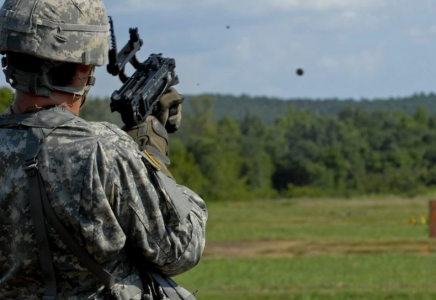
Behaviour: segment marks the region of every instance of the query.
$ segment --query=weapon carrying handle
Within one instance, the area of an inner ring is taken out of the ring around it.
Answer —
[[[127,81],[128,77],[124,73],[124,69],[126,65],[129,61],[135,69],[139,69],[141,65],[136,57],[136,53],[139,51],[143,44],[143,40],[139,37],[138,28],[129,28],[130,38],[126,44],[121,50],[120,52],[117,52],[116,39],[114,28],[113,21],[111,17],[109,17],[110,30],[111,40],[111,48],[108,54],[109,58],[109,62],[107,66],[107,71],[114,76],[119,75],[120,79],[123,83]]]

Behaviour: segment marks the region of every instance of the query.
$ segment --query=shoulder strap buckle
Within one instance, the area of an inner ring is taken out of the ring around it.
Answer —
[[[25,160],[23,168],[24,172],[30,176],[34,176],[36,171],[38,170],[38,163],[36,157],[32,157],[32,158]]]

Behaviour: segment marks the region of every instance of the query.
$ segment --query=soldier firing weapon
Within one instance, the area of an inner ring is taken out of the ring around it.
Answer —
[[[141,48],[143,44],[143,40],[139,38],[138,28],[129,28],[130,39],[120,52],[117,52],[116,40],[112,18],[109,18],[111,37],[111,47],[109,51],[109,63],[106,70],[111,74],[119,77],[123,84],[121,88],[113,93],[111,97],[111,112],[116,111],[120,113],[124,124],[128,127],[132,127],[141,123],[145,120],[147,116],[151,115],[157,110],[158,100],[170,87],[179,83],[179,79],[175,72],[175,59],[162,57],[162,54],[152,54],[145,62],[141,63],[136,59],[136,54]],[[128,77],[124,72],[126,64],[130,62],[136,70],[132,76]]]

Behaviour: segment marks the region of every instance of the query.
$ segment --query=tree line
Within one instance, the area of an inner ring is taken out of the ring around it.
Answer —
[[[239,122],[227,116],[217,120],[213,119],[212,97],[196,98],[192,103],[193,109],[185,118],[182,130],[177,135],[178,140],[172,141],[178,145],[172,148],[173,169],[182,182],[197,189],[212,199],[238,199],[258,197],[345,197],[373,194],[388,194],[415,195],[432,191],[436,185],[436,115],[429,115],[424,107],[418,107],[413,115],[397,110],[385,110],[368,112],[360,108],[346,107],[335,115],[323,115],[308,109],[303,110],[290,106],[273,123],[265,123],[261,117],[247,113]],[[193,177],[184,174],[186,167],[179,165],[182,161],[191,165]]]
[[[246,95],[239,96],[214,94],[209,96],[215,99],[213,106],[216,120],[224,116],[229,116],[236,120],[242,120],[247,113],[258,116],[267,123],[273,123],[289,106],[293,106],[298,109],[309,109],[321,115],[336,115],[342,110],[346,108],[359,108],[368,112],[374,112],[382,110],[400,110],[410,115],[414,114],[418,107],[424,107],[430,115],[436,113],[436,94],[432,93],[416,93],[411,96],[381,99],[360,99],[357,101],[354,99],[340,99],[336,98],[326,99],[301,99],[295,98],[286,100],[282,99],[260,96],[254,97]],[[188,96],[185,101],[185,110],[190,111],[190,101],[198,96]]]
[[[294,105],[288,105],[271,121],[264,119],[264,112],[256,114],[246,111],[242,117],[232,117],[228,115],[216,116],[217,98],[210,95],[189,97],[189,108],[184,113],[181,129],[170,139],[171,171],[179,183],[189,187],[208,200],[237,200],[257,198],[290,197],[347,197],[372,194],[390,194],[415,195],[434,191],[436,186],[436,115],[428,113],[429,109],[419,105],[413,113],[398,109],[387,109],[382,104],[380,110],[369,110],[362,107],[346,106],[334,114],[323,114],[311,108],[302,109]],[[108,99],[89,99],[81,112],[81,117],[91,121],[108,121],[121,125],[119,115],[110,113]],[[5,95],[10,98],[10,94],[0,89],[0,106]]]

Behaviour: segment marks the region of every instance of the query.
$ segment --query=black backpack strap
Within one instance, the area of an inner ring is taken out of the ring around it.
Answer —
[[[76,241],[71,235],[61,222],[54,211],[49,201],[45,192],[43,192],[42,199],[43,210],[45,214],[45,216],[67,246],[68,249],[78,257],[79,261],[93,273],[106,287],[111,288],[116,282],[116,278],[109,273],[100,266]],[[41,174],[37,171],[40,184],[39,188],[44,191],[44,187],[42,182],[42,178]]]
[[[29,175],[29,198],[30,208],[39,255],[41,268],[44,281],[45,289],[44,300],[52,300],[56,299],[56,280],[51,253],[47,235],[42,203],[42,199],[45,195],[45,190],[40,188],[42,184],[40,176],[35,174],[38,174],[36,158],[41,148],[44,139],[44,135],[41,128],[29,128],[28,132],[26,148],[26,158],[24,170]]]

